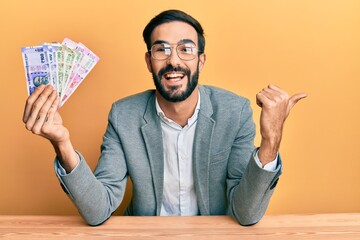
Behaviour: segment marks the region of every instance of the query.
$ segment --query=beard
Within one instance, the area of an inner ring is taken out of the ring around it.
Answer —
[[[192,93],[196,87],[198,83],[199,73],[199,63],[196,70],[192,76],[191,77],[191,72],[190,70],[179,67],[174,67],[170,65],[167,66],[161,69],[158,73],[152,72],[153,79],[156,89],[165,100],[172,102],[179,102],[183,101],[189,97]],[[187,77],[188,80],[187,85],[185,90],[181,92],[177,90],[182,86],[173,86],[168,90],[165,89],[164,85],[161,84],[162,76],[167,72],[172,72],[173,71],[175,72],[179,71],[184,72]]]

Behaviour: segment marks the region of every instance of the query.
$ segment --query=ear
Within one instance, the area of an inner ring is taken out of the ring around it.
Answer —
[[[204,66],[206,59],[206,55],[207,54],[203,53],[199,56],[199,72],[201,72]]]
[[[145,59],[147,66],[149,72],[152,73],[151,58],[151,56],[149,52],[146,52],[145,55]]]

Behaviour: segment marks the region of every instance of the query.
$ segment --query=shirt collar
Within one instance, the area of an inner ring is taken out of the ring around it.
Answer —
[[[200,92],[198,89],[198,99],[196,107],[194,113],[188,120],[188,124],[189,126],[193,124],[197,120],[198,116],[198,113],[200,109]],[[155,101],[157,113],[158,115],[161,119],[162,120],[169,123],[175,123],[174,121],[169,118],[167,118],[165,114],[161,108],[156,97],[155,96]]]

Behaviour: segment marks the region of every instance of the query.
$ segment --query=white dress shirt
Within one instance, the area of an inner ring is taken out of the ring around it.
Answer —
[[[162,204],[161,208],[160,215],[165,216],[169,215],[174,216],[174,215],[185,216],[198,215],[199,213],[194,185],[192,157],[194,136],[197,123],[198,112],[200,108],[200,96],[199,98],[194,113],[188,120],[187,125],[183,127],[165,116],[156,99],[156,106],[157,112],[161,120],[164,156],[164,183]]]

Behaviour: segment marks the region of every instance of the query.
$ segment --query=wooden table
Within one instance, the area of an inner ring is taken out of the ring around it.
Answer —
[[[94,227],[87,226],[79,216],[0,216],[0,239],[119,239],[204,239],[208,240],[213,239],[218,239],[222,240],[231,239],[262,239],[266,240],[273,239],[281,240],[306,239],[334,239],[338,240],[347,239],[360,239],[360,213],[352,213],[350,214],[326,214],[304,215],[267,215],[256,225],[248,227],[241,226],[230,217],[226,216],[212,216],[208,217],[204,216],[192,217],[133,217],[113,216],[107,222],[100,226]]]

